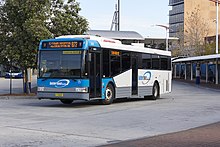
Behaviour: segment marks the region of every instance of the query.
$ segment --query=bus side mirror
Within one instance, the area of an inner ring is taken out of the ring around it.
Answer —
[[[91,52],[90,54],[89,52],[88,61],[91,62],[92,56]]]

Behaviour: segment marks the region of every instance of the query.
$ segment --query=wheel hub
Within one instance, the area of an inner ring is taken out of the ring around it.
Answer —
[[[156,85],[154,88],[154,95],[156,98],[158,94],[158,90]]]
[[[111,99],[112,95],[112,91],[110,89],[106,89],[106,98],[107,100]]]

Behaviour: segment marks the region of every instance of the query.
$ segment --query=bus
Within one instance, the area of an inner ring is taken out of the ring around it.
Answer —
[[[121,41],[102,37],[87,35],[66,35],[47,40],[43,40],[40,42],[38,54],[38,64],[37,95],[39,99],[44,99],[59,100],[65,104],[70,104],[75,100],[84,100],[89,101],[94,100],[98,100],[104,104],[111,104],[115,98],[149,98],[156,100],[162,94],[171,92],[171,81],[172,77],[171,66],[171,52],[161,50],[142,47],[141,46],[127,45],[122,44]]]

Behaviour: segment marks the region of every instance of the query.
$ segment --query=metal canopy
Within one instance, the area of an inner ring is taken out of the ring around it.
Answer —
[[[210,60],[220,58],[220,54],[214,54],[212,55],[201,56],[191,57],[185,58],[177,59],[171,62],[176,63],[184,62],[199,61]]]
[[[100,30],[89,30],[88,33],[90,35],[97,35],[103,37],[114,39],[125,40],[125,39],[128,40],[144,40],[144,37],[142,36],[138,33],[134,31],[116,31]]]

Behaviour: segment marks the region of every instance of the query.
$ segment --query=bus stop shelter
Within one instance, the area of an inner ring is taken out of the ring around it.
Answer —
[[[173,77],[176,78],[182,78],[186,80],[188,79],[193,80],[195,79],[196,68],[199,67],[201,79],[204,80],[205,80],[206,83],[211,82],[210,79],[213,79],[212,83],[219,84],[220,82],[220,78],[219,80],[220,74],[220,66],[219,62],[220,58],[220,54],[212,54],[214,55],[199,56],[183,58],[175,59],[172,61],[173,69]]]

